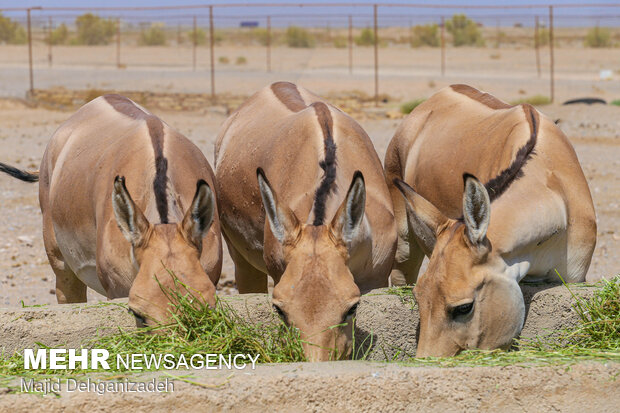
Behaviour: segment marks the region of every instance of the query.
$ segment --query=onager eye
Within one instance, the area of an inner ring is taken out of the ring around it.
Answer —
[[[347,323],[347,321],[355,316],[359,303],[357,303],[350,307],[350,308],[344,316],[343,319],[342,323]]]
[[[463,304],[455,307],[452,310],[451,315],[452,313],[452,318],[456,318],[464,316],[470,314],[473,309],[474,302],[472,301],[473,302]]]
[[[274,304],[272,306],[275,312],[276,312],[283,322],[287,323],[287,318],[285,314],[281,308],[278,305]]]

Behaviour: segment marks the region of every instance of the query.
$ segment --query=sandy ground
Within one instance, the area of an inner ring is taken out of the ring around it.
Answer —
[[[619,274],[620,243],[620,108],[611,106],[562,106],[550,105],[542,108],[543,112],[554,119],[560,119],[560,125],[573,142],[591,189],[597,213],[598,227],[598,241],[588,276],[588,281]],[[22,300],[26,305],[54,303],[54,277],[44,251],[41,233],[41,216],[38,205],[38,184],[27,184],[4,176],[0,178],[0,289],[0,306],[18,306]],[[71,115],[65,112],[28,108],[10,101],[0,101],[0,161],[30,169],[37,170],[46,145],[56,128]],[[226,117],[221,114],[206,111],[190,113],[171,112],[158,114],[168,123],[194,141],[204,152],[209,161],[213,163],[213,146],[218,129]],[[371,137],[381,159],[400,120],[359,120]],[[225,259],[220,287],[233,278],[233,266],[226,250]],[[104,298],[89,290],[89,299],[96,301]]]
[[[442,77],[440,73],[440,48],[413,49],[405,46],[395,46],[379,49],[379,90],[403,101],[428,96],[440,87],[455,83],[466,83],[491,92],[508,100],[540,94],[549,96],[549,50],[541,48],[541,77],[537,76],[535,51],[531,48],[504,47],[500,48],[448,48],[446,54],[446,74]],[[122,46],[121,60],[126,69],[116,69],[116,50],[114,45],[93,47],[61,46],[53,48],[53,67],[48,67],[46,46],[34,44],[34,88],[46,88],[60,85],[76,89],[95,88],[104,89],[191,92],[210,92],[209,49],[199,46],[197,53],[197,71],[192,73],[192,52],[190,47],[146,47]],[[374,55],[371,47],[355,47],[353,54],[353,73],[349,74],[347,49],[328,48],[296,49],[275,46],[272,51],[272,73],[266,71],[266,48],[256,46],[216,46],[215,51],[216,92],[246,94],[276,80],[287,80],[301,83],[318,93],[357,89],[370,94],[374,93]],[[573,97],[596,96],[609,100],[620,99],[619,65],[620,49],[592,49],[563,47],[555,50],[556,99],[559,103]],[[28,87],[27,50],[25,46],[0,45],[0,96],[23,96]],[[599,80],[600,69],[612,70],[612,81]],[[247,59],[246,65],[233,64],[241,56]],[[219,63],[219,57],[227,57],[231,64]]]

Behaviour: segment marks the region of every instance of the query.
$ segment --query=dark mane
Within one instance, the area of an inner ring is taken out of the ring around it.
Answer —
[[[109,94],[103,96],[107,103],[111,105],[116,111],[124,115],[133,119],[143,119],[146,123],[153,147],[156,173],[153,182],[153,187],[157,210],[160,216],[160,222],[165,224],[168,223],[168,206],[166,189],[168,177],[167,176],[168,162],[163,152],[164,144],[164,128],[163,123],[158,117],[149,114],[145,112],[137,106],[129,99],[123,96],[115,94]]]
[[[498,175],[485,184],[491,202],[498,198],[513,182],[523,176],[522,168],[535,153],[534,149],[536,144],[538,131],[539,117],[535,109],[530,104],[523,104],[522,107],[530,127],[530,137],[524,146],[519,149],[512,163]]]
[[[313,226],[324,225],[326,209],[326,203],[327,199],[334,188],[334,184],[336,177],[336,145],[333,139],[333,121],[329,109],[325,103],[321,102],[315,102],[310,106],[313,106],[323,133],[325,158],[319,164],[324,173],[320,184],[315,193],[313,208],[314,214]]]

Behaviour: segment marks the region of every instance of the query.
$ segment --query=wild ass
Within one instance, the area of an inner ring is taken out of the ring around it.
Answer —
[[[50,264],[56,276],[56,295],[59,303],[85,302],[87,286],[111,299],[129,296],[129,306],[140,324],[167,320],[169,316],[169,301],[161,288],[176,288],[175,280],[166,272],[169,268],[192,293],[213,305],[215,290],[221,271],[222,253],[221,240],[211,167],[199,149],[185,137],[127,98],[117,95],[105,95],[86,104],[58,128],[51,139],[44,154],[39,173],[31,174],[0,164],[0,169],[19,179],[34,182],[39,181],[39,197],[43,220],[43,239]]]
[[[414,110],[399,127],[387,150],[385,164],[387,178],[395,208],[399,237],[395,266],[407,283],[415,283],[424,255],[431,256],[426,273],[418,279],[414,291],[420,310],[420,332],[417,356],[449,356],[468,348],[501,348],[509,346],[513,338],[520,333],[525,317],[524,300],[518,284],[521,280],[557,281],[556,269],[567,282],[584,282],[596,241],[596,219],[590,191],[574,150],[567,138],[553,122],[528,104],[512,106],[466,85],[455,85],[443,89]]]
[[[216,173],[223,235],[235,265],[235,277],[240,293],[268,292],[268,273],[275,281],[272,300],[275,310],[285,322],[300,329],[302,338],[310,343],[305,345],[306,356],[312,361],[346,357],[350,354],[351,324],[361,293],[387,285],[396,246],[396,233],[392,205],[380,161],[368,136],[353,119],[308,91],[289,82],[277,82],[251,96],[223,125],[216,143]]]

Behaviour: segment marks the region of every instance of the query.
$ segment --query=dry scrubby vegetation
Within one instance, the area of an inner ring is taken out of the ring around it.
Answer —
[[[92,348],[108,348],[111,357],[135,353],[155,354],[162,353],[180,354],[211,353],[230,354],[228,353],[260,354],[259,362],[292,362],[305,361],[301,340],[297,330],[289,328],[282,322],[265,325],[254,325],[243,320],[228,306],[219,301],[215,309],[210,309],[197,297],[182,284],[177,283],[176,289],[165,290],[175,307],[174,320],[170,324],[128,332],[120,331],[113,335],[97,339],[89,344]],[[400,352],[391,360],[412,365],[425,365],[446,367],[461,366],[486,366],[540,363],[572,363],[584,360],[620,361],[620,275],[609,281],[603,281],[590,300],[586,300],[573,295],[575,300],[574,309],[582,320],[578,326],[553,333],[553,338],[541,337],[516,342],[517,352],[471,350],[454,357],[417,359],[412,355]],[[42,376],[64,374],[76,375],[76,371],[54,370],[23,370],[23,355],[17,354],[0,356],[0,379],[9,380],[16,376]],[[410,287],[390,288],[390,293],[400,296],[402,300],[408,300],[414,305]],[[359,343],[354,343],[353,354],[363,360],[366,354],[361,354]],[[154,330],[158,330],[164,334],[149,334]]]
[[[217,24],[214,33],[214,44],[220,44],[224,42],[237,45],[271,45],[298,48],[326,47],[346,48],[348,44],[347,28],[312,28],[293,25],[285,28],[273,27],[270,34],[266,28],[220,28]],[[489,29],[485,31],[484,27],[463,14],[455,14],[445,22],[446,33],[445,42],[456,47],[466,46],[484,47],[488,40],[495,47],[509,44],[519,47],[530,47],[534,45],[533,28],[517,24],[508,32]],[[45,30],[42,35],[46,44],[61,45],[106,45],[114,40],[119,22],[115,19],[101,17],[92,13],[86,13],[76,18],[73,25],[64,21],[50,32]],[[196,44],[201,46],[209,43],[209,33],[203,28],[191,29],[167,26],[163,21],[143,28],[122,21],[122,42],[129,42],[144,46],[161,46],[173,44]],[[440,47],[440,26],[434,22],[406,28],[381,28],[379,34],[378,43],[380,47],[396,44],[408,44],[412,47]],[[575,29],[581,34],[562,34],[562,28],[556,28],[554,43],[576,45],[592,48],[613,47],[620,45],[620,35],[617,30],[597,26],[589,29]],[[26,32],[23,26],[0,13],[0,43],[22,44],[27,41]],[[353,42],[361,48],[375,45],[375,35],[372,27],[354,28]],[[538,29],[537,42],[540,47],[549,44],[549,30],[543,26]],[[42,29],[35,25],[34,32]]]
[[[13,21],[9,18],[4,16],[0,12],[0,43],[17,44],[24,44],[27,40],[26,33],[24,28],[16,22]]]

